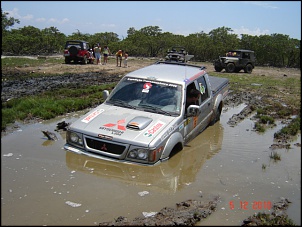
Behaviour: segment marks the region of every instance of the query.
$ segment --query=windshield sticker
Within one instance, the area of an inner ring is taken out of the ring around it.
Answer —
[[[88,123],[97,116],[103,112],[105,111],[102,109],[98,110],[96,110],[87,116],[83,119],[81,121],[85,123]]]
[[[205,92],[205,88],[202,83],[199,83],[200,90],[201,94],[204,94]]]
[[[160,81],[154,81],[145,79],[133,78],[127,78],[128,82],[129,81],[144,82],[145,83],[144,86],[147,84],[151,84],[152,87],[152,84],[160,85],[165,86],[173,87],[177,88],[179,86],[176,84],[168,83]],[[150,86],[149,90],[151,88]],[[145,87],[144,88],[145,90]]]
[[[158,130],[164,126],[164,122],[158,121],[158,122],[148,129],[144,134],[144,136],[148,137],[152,137]]]
[[[142,92],[147,93],[149,93],[149,89],[151,89],[152,85],[150,82],[148,82],[143,85],[143,89]]]
[[[123,119],[118,121],[116,122],[118,123],[109,123],[102,126],[106,126],[105,127],[101,127],[98,129],[104,130],[110,132],[112,133],[110,134],[121,136],[124,132],[125,130],[126,132],[126,128],[123,124],[125,123],[125,120]]]

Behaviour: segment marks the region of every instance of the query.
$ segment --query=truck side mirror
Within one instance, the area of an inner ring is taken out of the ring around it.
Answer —
[[[103,96],[104,100],[108,98],[109,94],[109,91],[108,90],[104,90],[102,93],[102,98]]]
[[[187,117],[194,117],[199,115],[199,106],[195,105],[190,105],[187,109]]]

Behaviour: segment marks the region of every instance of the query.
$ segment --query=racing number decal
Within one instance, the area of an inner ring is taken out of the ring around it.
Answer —
[[[152,86],[153,85],[149,82],[148,82],[143,85],[143,89],[142,92],[147,93],[148,93]]]
[[[198,116],[194,116],[196,117],[193,117],[193,127],[194,129],[197,125],[198,120]]]

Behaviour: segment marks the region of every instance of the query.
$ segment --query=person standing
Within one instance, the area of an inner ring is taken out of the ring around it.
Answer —
[[[128,67],[128,63],[127,65],[128,59],[128,52],[125,52],[124,55],[124,67]]]
[[[121,65],[123,54],[123,50],[118,50],[120,51],[116,52],[116,64],[118,65],[115,65],[121,67]]]
[[[101,61],[101,48],[99,44],[98,43],[94,49],[95,56],[96,60],[96,64],[98,65],[102,63],[100,63]]]
[[[103,64],[106,65],[108,60],[108,56],[110,55],[110,50],[108,46],[106,44],[103,49],[103,55],[104,61],[103,59]]]

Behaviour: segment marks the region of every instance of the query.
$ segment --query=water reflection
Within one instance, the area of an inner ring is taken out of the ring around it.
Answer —
[[[83,172],[87,174],[92,174],[96,176],[117,179],[129,184],[141,185],[145,185],[169,192],[175,192],[180,190],[185,186],[195,181],[196,175],[200,170],[205,161],[220,151],[223,138],[223,126],[218,122],[213,126],[209,127],[192,141],[188,143],[184,149],[172,157],[167,161],[155,166],[142,166],[130,164],[111,162],[66,151],[66,165],[70,170]]]

